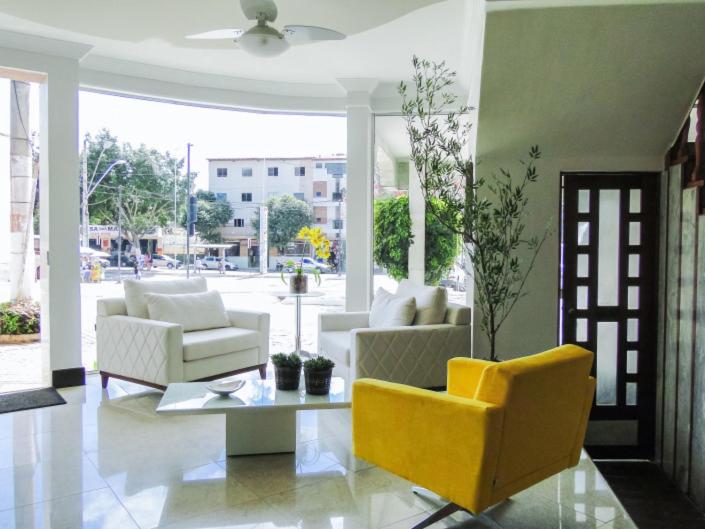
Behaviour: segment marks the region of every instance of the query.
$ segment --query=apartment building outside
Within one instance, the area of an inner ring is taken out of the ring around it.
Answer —
[[[209,158],[209,190],[215,194],[217,199],[230,202],[234,212],[233,218],[220,229],[225,243],[233,244],[227,254],[242,267],[257,267],[259,251],[259,235],[252,227],[252,220],[258,216],[260,207],[271,198],[288,194],[306,202],[312,207],[315,227],[320,227],[331,242],[339,256],[345,250],[345,221],[346,217],[345,196],[347,169],[346,158],[341,156],[325,157],[253,158]],[[276,248],[269,248],[269,256],[278,256]],[[276,265],[276,259],[270,259],[270,268]]]

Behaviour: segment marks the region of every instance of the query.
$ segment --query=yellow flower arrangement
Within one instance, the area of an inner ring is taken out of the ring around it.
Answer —
[[[330,242],[319,227],[313,228],[305,226],[297,233],[297,239],[303,240],[310,245],[315,251],[316,256],[321,259],[328,259],[330,255]],[[286,262],[284,267],[293,269],[295,274],[300,275],[304,274],[303,258],[300,263],[295,263],[292,259]],[[316,283],[320,285],[321,280],[319,271],[316,267],[306,271],[308,271],[314,276]],[[284,268],[282,268],[281,275],[281,280],[286,284],[284,276]]]
[[[317,258],[326,259],[330,256],[330,242],[324,234],[321,229],[317,227],[313,228],[303,226],[297,235],[297,238],[302,239],[311,244],[316,253]]]

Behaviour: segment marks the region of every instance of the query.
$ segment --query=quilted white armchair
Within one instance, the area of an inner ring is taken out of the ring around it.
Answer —
[[[445,290],[437,287],[423,287],[403,280],[396,294],[415,298],[416,310],[412,312],[408,325],[386,326],[375,321],[375,315],[370,312],[355,312],[319,314],[318,351],[336,362],[336,370],[350,381],[360,378],[374,378],[424,388],[435,388],[447,386],[447,361],[455,357],[470,356],[471,338],[471,308],[448,302]],[[376,298],[389,293],[377,291]],[[383,307],[383,311],[390,312],[390,307]],[[376,309],[373,303],[372,312]]]
[[[259,368],[261,378],[265,378],[269,343],[269,314],[260,312],[224,309],[218,293],[213,293],[218,305],[211,311],[212,300],[197,299],[209,296],[205,278],[164,281],[125,280],[125,298],[106,298],[97,300],[97,349],[98,365],[105,388],[110,377],[123,379],[162,389],[169,383],[200,380],[211,380]],[[152,300],[162,301],[169,310],[158,312],[171,322],[149,318],[159,307],[153,307]],[[183,303],[196,303],[191,313],[181,310]],[[195,300],[189,299],[189,295],[196,295]]]

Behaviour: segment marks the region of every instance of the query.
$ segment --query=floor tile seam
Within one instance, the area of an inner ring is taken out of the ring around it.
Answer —
[[[59,500],[63,500],[72,497],[109,489],[114,495],[114,493],[106,483],[105,487],[92,488],[85,490],[60,495],[38,501],[26,503],[5,509],[0,509],[0,513],[19,510],[24,508],[36,506],[42,504],[47,504]]]
[[[127,506],[122,500],[120,496],[112,486],[105,480],[108,488],[117,502],[124,510],[127,514],[131,521],[132,521],[136,528],[141,529],[147,529],[137,522],[137,520],[131,511]]]

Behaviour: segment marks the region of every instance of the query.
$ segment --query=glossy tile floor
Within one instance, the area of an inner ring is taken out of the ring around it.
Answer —
[[[304,529],[361,529],[372,528],[407,529],[428,515],[435,507],[410,493],[410,483],[356,459],[350,453],[350,410],[300,411],[296,454],[226,458],[224,454],[224,416],[158,417],[154,411],[162,393],[112,379],[107,390],[102,390],[97,376],[90,376],[87,386],[60,391],[69,404],[0,415],[0,528],[100,528],[123,529],[163,527],[173,528]],[[635,527],[589,458],[585,456],[577,467],[546,481],[494,508],[491,515],[506,529],[630,529]],[[461,514],[432,527],[482,528],[481,524]]]

